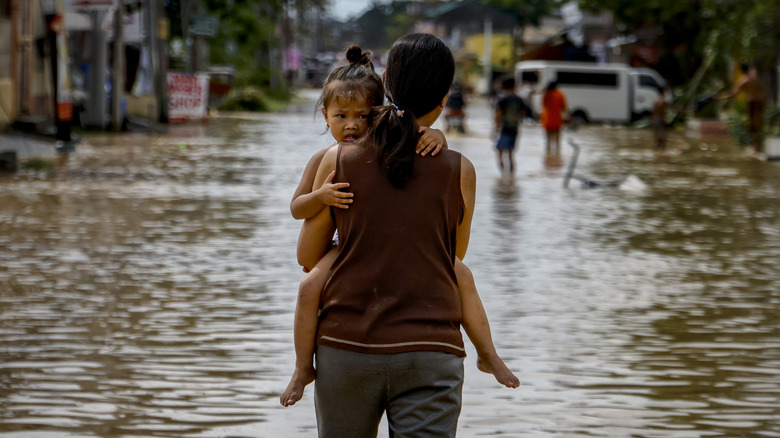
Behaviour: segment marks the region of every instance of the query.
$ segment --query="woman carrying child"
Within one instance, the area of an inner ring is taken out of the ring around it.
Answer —
[[[415,34],[400,38],[391,50],[384,89],[394,104],[371,109],[367,135],[354,142],[341,142],[322,155],[313,187],[345,188],[348,180],[352,196],[334,200],[341,208],[325,209],[321,200],[320,211],[305,221],[299,241],[299,262],[311,271],[301,286],[296,314],[296,350],[302,318],[311,318],[304,330],[317,336],[315,399],[320,436],[375,436],[380,418],[387,411],[389,425],[395,434],[415,433],[454,436],[460,404],[465,352],[460,334],[461,321],[478,350],[481,369],[494,373],[499,381],[514,388],[519,383],[496,354],[490,336],[489,325],[468,269],[459,262],[467,250],[474,199],[474,167],[457,152],[444,149],[435,159],[419,157],[419,126],[429,127],[441,113],[454,73],[452,54],[440,40],[430,35]],[[294,376],[281,402],[298,400],[305,384],[315,377],[309,352],[297,356],[296,372],[309,367],[307,379]],[[321,277],[316,294],[306,288],[314,274]],[[329,252],[334,229],[339,228],[339,248]],[[327,119],[331,103],[322,99]],[[315,318],[319,309],[319,327]]]

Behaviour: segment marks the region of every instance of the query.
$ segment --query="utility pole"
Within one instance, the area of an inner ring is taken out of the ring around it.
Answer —
[[[18,69],[17,58],[18,54],[17,43],[17,39],[19,35],[18,22],[18,14],[19,6],[16,0],[12,0],[10,5],[11,11],[11,28],[10,41],[9,41],[11,53],[10,62],[10,75],[12,84],[18,84]],[[11,101],[10,110],[7,116],[11,122],[15,117],[18,107],[17,101],[19,98],[18,88],[13,90],[12,89],[10,103]]]
[[[125,78],[125,65],[124,61],[125,57],[123,32],[124,16],[124,0],[119,0],[116,8],[114,20],[114,44],[112,94],[112,106],[111,110],[112,120],[112,126],[115,131],[121,131],[123,119],[121,112],[121,100],[123,95]]]
[[[162,0],[152,0],[155,4],[155,27],[149,32],[155,32],[156,43],[155,50],[151,55],[155,59],[154,78],[154,87],[155,93],[158,99],[158,106],[159,122],[164,123],[168,123],[168,89],[167,84],[168,60],[168,53],[167,49],[170,30],[170,24],[164,10]]]
[[[493,33],[492,30],[492,20],[489,18],[485,18],[484,23],[484,43],[483,66],[484,79],[486,86],[485,91],[485,95],[490,96],[492,92],[492,38]]]
[[[167,122],[167,89],[165,80],[166,76],[165,65],[164,60],[168,58],[165,50],[167,38],[167,20],[163,9],[161,0],[146,0],[147,2],[145,18],[147,23],[146,28],[147,32],[146,36],[152,79],[153,88],[157,112],[157,121],[162,123]]]
[[[108,54],[106,32],[102,29],[102,24],[106,16],[106,10],[95,10],[90,12],[91,24],[90,40],[91,54],[91,66],[89,70],[87,116],[87,125],[101,129],[105,129],[108,122],[107,117],[107,103],[105,86],[106,80],[106,71]]]
[[[196,7],[195,0],[181,0],[181,20],[182,32],[185,45],[187,48],[187,52],[186,73],[192,73],[195,71],[197,63],[197,45],[196,43],[197,37],[193,36],[190,30],[190,23],[192,19],[194,10]]]

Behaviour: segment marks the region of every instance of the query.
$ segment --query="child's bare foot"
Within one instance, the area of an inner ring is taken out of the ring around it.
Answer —
[[[296,368],[286,389],[280,397],[280,402],[284,407],[291,406],[301,399],[303,395],[305,386],[314,381],[316,376],[315,370],[312,366],[307,368]]]
[[[507,387],[512,388],[517,388],[519,385],[519,380],[508,368],[500,357],[496,356],[491,359],[483,359],[482,357],[478,357],[477,366],[480,371],[490,374],[493,374],[497,381]]]

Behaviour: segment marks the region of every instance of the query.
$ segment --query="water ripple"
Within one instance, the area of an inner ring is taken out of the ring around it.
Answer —
[[[298,406],[283,410],[277,402],[293,367],[292,318],[300,271],[294,260],[299,223],[289,216],[289,199],[311,154],[332,141],[308,107],[296,112],[219,118],[205,124],[173,125],[167,134],[88,135],[75,153],[50,175],[24,174],[0,180],[0,437],[238,436],[307,437],[317,434],[310,388]],[[451,135],[450,146],[470,157],[478,172],[477,205],[467,263],[474,272],[499,351],[521,378],[521,387],[513,391],[500,388],[491,376],[477,372],[470,343],[459,436],[556,437],[593,436],[703,437],[780,436],[780,323],[780,283],[776,274],[780,236],[777,165],[745,160],[730,142],[697,143],[672,132],[669,143],[683,152],[660,157],[651,152],[649,131],[591,126],[572,133],[582,146],[577,173],[606,180],[632,173],[648,185],[643,191],[561,189],[564,163],[543,158],[543,138],[537,125],[523,127],[515,179],[497,177],[488,106],[473,102],[469,135]]]

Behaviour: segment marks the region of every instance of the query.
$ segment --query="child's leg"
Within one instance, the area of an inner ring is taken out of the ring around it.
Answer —
[[[560,153],[560,130],[554,133],[552,137],[554,146],[551,151],[552,155],[559,155]]]
[[[479,369],[484,372],[493,374],[499,383],[512,388],[519,386],[519,379],[511,372],[497,353],[493,343],[487,316],[477,291],[472,273],[457,257],[454,268],[460,291],[463,323],[463,327],[476,349],[479,357],[477,364]]]
[[[510,149],[507,151],[508,157],[509,173],[513,175],[514,173],[514,162],[513,155],[514,149]]]
[[[551,154],[552,143],[553,139],[553,134],[550,130],[546,130],[546,148],[545,150],[547,155]]]
[[[320,296],[326,282],[328,273],[338,253],[338,248],[333,248],[311,270],[301,282],[296,307],[294,321],[294,344],[296,356],[296,361],[294,373],[286,389],[280,398],[280,403],[285,406],[292,405],[302,398],[304,387],[315,379],[315,372],[313,361],[316,334],[318,323],[318,316]]]

